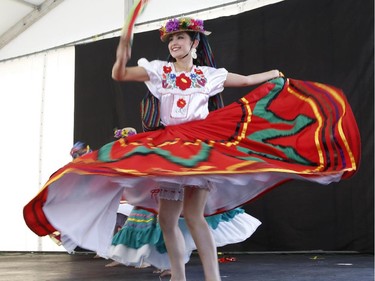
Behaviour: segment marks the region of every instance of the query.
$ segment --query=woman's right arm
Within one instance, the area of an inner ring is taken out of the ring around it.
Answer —
[[[124,36],[121,36],[119,44],[117,48],[116,55],[116,60],[113,66],[112,71],[112,78],[117,81],[137,81],[141,82],[148,81],[149,77],[146,71],[143,67],[136,66],[132,67],[125,67],[131,55],[131,47],[129,41],[125,40]]]

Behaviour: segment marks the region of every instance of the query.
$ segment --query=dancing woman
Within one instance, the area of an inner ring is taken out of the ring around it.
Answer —
[[[172,281],[186,280],[183,258],[183,237],[178,227],[178,219],[183,216],[193,238],[202,262],[206,281],[218,281],[220,277],[215,245],[204,216],[222,213],[247,203],[288,180],[297,179],[326,184],[350,177],[357,171],[360,155],[360,139],[355,119],[343,93],[335,87],[314,82],[299,81],[281,76],[277,69],[247,76],[229,72],[223,68],[212,67],[206,62],[213,58],[206,36],[210,33],[204,29],[203,21],[185,17],[168,20],[160,30],[161,40],[167,43],[171,59],[167,61],[139,59],[138,66],[127,67],[127,62],[131,54],[129,40],[121,36],[112,73],[114,80],[144,82],[151,93],[159,102],[158,110],[163,128],[139,134],[107,144],[98,150],[77,159],[55,172],[38,195],[24,207],[24,216],[27,224],[35,233],[41,236],[60,231],[63,246],[69,251],[77,245],[106,255],[111,243],[117,208],[120,199],[127,200],[130,204],[157,212],[171,263]],[[209,113],[208,104],[209,98],[222,92],[225,87],[244,87],[262,84],[236,102]],[[74,205],[76,201],[97,205],[97,213],[82,216],[88,206]]]

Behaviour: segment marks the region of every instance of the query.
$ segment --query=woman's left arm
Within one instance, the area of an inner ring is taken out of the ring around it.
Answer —
[[[254,74],[248,75],[248,76],[232,73],[228,73],[226,80],[224,83],[224,87],[243,87],[255,85],[262,83],[274,78],[282,76],[281,72],[278,70],[270,70],[270,71]]]

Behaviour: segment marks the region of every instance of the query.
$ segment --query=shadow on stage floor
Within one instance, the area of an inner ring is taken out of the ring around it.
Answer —
[[[227,258],[225,262],[220,263],[222,281],[319,281],[374,281],[374,256],[370,254],[346,253],[325,253],[316,252],[312,253],[233,253],[222,254],[221,258]],[[0,280],[9,281],[113,281],[119,280],[124,281],[170,280],[166,278],[159,279],[159,274],[153,273],[154,268],[150,267],[139,269],[122,265],[114,267],[105,267],[110,261],[100,258],[94,258],[94,253],[84,252],[72,254],[58,253],[0,252]],[[186,266],[188,281],[203,281],[203,275],[198,256],[194,252],[190,261]]]

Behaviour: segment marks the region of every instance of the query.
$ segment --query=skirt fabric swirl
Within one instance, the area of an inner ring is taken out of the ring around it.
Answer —
[[[237,101],[221,109],[211,112],[206,119],[173,126],[167,126],[160,130],[142,133],[107,144],[98,150],[78,158],[56,171],[42,189],[24,208],[24,218],[30,229],[40,236],[59,232],[62,244],[70,252],[76,245],[93,250],[105,256],[111,243],[119,200],[126,200],[131,204],[154,212],[158,211],[158,194],[162,186],[182,186],[191,185],[209,188],[210,192],[205,211],[207,216],[227,211],[248,203],[273,188],[289,180],[303,180],[326,184],[350,177],[357,171],[360,158],[360,137],[357,125],[351,109],[342,91],[334,87],[320,83],[281,78],[277,78],[261,85]],[[92,210],[91,206],[96,206],[96,210],[87,214],[88,209]]]

